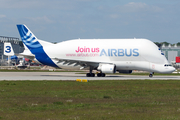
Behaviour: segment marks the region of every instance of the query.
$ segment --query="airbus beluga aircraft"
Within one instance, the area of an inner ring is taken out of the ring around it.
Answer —
[[[154,72],[161,73],[172,73],[175,69],[167,60],[162,52],[154,43],[149,40],[145,39],[78,39],[62,42],[55,44],[38,39],[26,26],[21,24],[22,25],[17,25],[18,30],[22,40],[25,46],[25,51],[20,55],[28,56],[32,59],[34,59],[39,62],[45,65],[51,66],[64,69],[69,69],[73,70],[78,69],[89,69],[89,73],[86,74],[87,77],[93,77],[96,75],[92,71],[94,70],[101,71],[97,75],[99,77],[105,77],[105,73],[116,73],[117,70],[120,73],[132,73],[132,70],[136,70],[149,71],[150,73],[149,77],[152,77]]]

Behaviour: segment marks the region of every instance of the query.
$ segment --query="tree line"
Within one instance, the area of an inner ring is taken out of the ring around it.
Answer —
[[[159,47],[161,47],[163,45],[168,46],[169,45],[173,46],[176,44],[172,44],[167,42],[153,42]],[[179,46],[180,46],[180,42],[179,41],[176,45]]]

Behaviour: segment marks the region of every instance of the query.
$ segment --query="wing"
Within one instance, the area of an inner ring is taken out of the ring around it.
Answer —
[[[23,56],[25,58],[29,58],[27,59],[34,60],[35,58],[36,57],[32,54],[26,54],[21,53],[17,54],[14,55],[18,56]]]
[[[74,60],[70,59],[66,59],[58,58],[52,58],[56,61],[59,61],[55,64],[59,64],[60,63],[64,65],[68,65],[79,66],[77,65],[83,66],[79,69],[83,69],[89,67],[97,68],[98,67],[100,63],[108,64],[112,64],[113,63],[102,62],[94,61],[82,60],[78,60],[72,59]]]

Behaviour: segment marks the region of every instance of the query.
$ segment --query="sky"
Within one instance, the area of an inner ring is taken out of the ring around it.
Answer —
[[[166,41],[172,44],[175,43],[180,42],[180,0],[138,0],[134,1],[126,0],[0,0],[0,36],[16,37],[20,38],[16,25],[19,24],[25,24],[34,34],[39,39],[51,42],[59,42],[74,39],[113,39],[136,38],[143,38],[148,39],[154,42],[162,42]]]

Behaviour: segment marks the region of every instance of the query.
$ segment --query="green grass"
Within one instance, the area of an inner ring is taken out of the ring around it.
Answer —
[[[0,81],[0,120],[12,120],[16,119],[21,120],[30,120],[34,119],[41,120],[62,120],[93,120],[91,119],[100,120],[147,120],[180,120],[180,81],[176,81],[170,80],[166,81],[150,80],[114,81],[91,81],[87,83],[83,83],[71,81]]]

